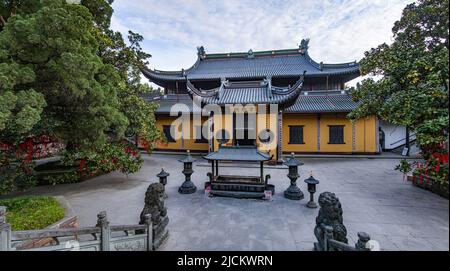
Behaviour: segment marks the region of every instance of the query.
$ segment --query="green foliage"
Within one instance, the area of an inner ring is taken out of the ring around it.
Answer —
[[[86,158],[86,165],[99,170],[120,170],[126,173],[137,171],[143,162],[138,153],[135,158],[123,153],[125,138],[138,136],[147,141],[152,142],[162,137],[162,133],[156,128],[154,113],[156,106],[146,103],[139,95],[153,90],[146,84],[140,84],[140,69],[151,56],[143,51],[140,44],[143,40],[142,36],[130,31],[126,43],[121,34],[110,29],[113,0],[84,0],[79,4],[69,4],[63,0],[36,0],[18,1],[2,0],[0,4],[0,149],[2,156],[0,167],[2,193],[17,190],[16,177],[24,175],[32,176],[33,163],[24,163],[23,155],[30,155],[20,150],[19,144],[30,138],[46,135],[54,137],[66,145],[66,161],[80,162],[71,158],[75,156]],[[73,182],[78,172],[59,176],[47,176],[50,183]],[[19,174],[15,171],[26,167],[31,169]],[[110,163],[102,164],[98,161],[114,161],[114,166]],[[1,150],[2,146],[7,146],[7,150]]]
[[[398,170],[404,174],[410,173],[412,169],[412,165],[405,159],[403,159],[399,162],[401,163],[395,167],[395,170]]]
[[[154,104],[149,104],[142,99],[141,94],[154,91],[151,87],[146,84],[141,84],[141,73],[140,68],[147,64],[147,60],[151,55],[143,51],[140,43],[144,40],[140,34],[128,31],[128,45],[120,32],[115,32],[109,28],[112,8],[110,6],[113,0],[86,0],[81,3],[87,6],[94,16],[94,20],[97,27],[92,31],[99,43],[98,55],[102,58],[103,62],[112,65],[118,73],[121,79],[117,89],[120,102],[120,110],[130,122],[125,132],[128,137],[138,136],[145,141],[152,142],[163,138],[162,132],[156,128],[156,121],[154,115],[157,106]],[[150,153],[152,145],[148,143],[147,150]],[[105,10],[103,11],[99,15],[99,10]]]
[[[116,90],[118,76],[111,65],[104,64],[97,54],[98,43],[92,33],[93,24],[92,16],[86,8],[80,5],[72,5],[60,0],[47,0],[37,12],[27,15],[19,14],[10,18],[0,34],[0,50],[5,59],[10,59],[14,66],[20,64],[29,68],[22,73],[30,73],[29,80],[15,85],[17,92],[27,85],[44,96],[47,104],[42,113],[41,118],[46,118],[45,122],[39,123],[40,132],[44,134],[54,134],[72,147],[81,148],[104,144],[108,141],[107,131],[113,134],[114,138],[121,138],[128,124],[127,118],[119,111],[119,103]],[[25,127],[33,126],[40,117],[31,115],[38,110],[31,111],[29,107],[20,120],[26,123]]]
[[[0,161],[0,195],[6,194],[15,191],[22,191],[34,186],[38,183],[33,171],[34,165],[35,164],[24,162],[20,160],[14,163],[8,163],[4,161]],[[2,156],[2,160],[6,159]]]
[[[74,170],[69,170],[69,171],[54,173],[50,172],[45,175],[41,177],[40,182],[44,183],[45,184],[55,185],[60,184],[75,183],[79,182],[81,178],[81,174],[78,171]]]
[[[19,230],[29,230],[42,229],[64,218],[65,211],[55,199],[51,197],[36,197],[28,196],[26,197],[22,197],[0,200],[0,205],[7,207],[6,219],[9,224],[11,224],[12,230],[18,231]]]
[[[0,134],[4,141],[6,137],[10,141],[17,141],[17,137],[30,131],[33,127],[41,118],[41,114],[46,103],[42,94],[37,92],[31,88],[15,88],[19,85],[26,85],[34,81],[35,76],[33,70],[26,66],[13,62],[7,60],[6,53],[0,49],[0,61],[4,62],[0,64]]]
[[[377,82],[371,78],[363,80],[353,93],[354,99],[361,102],[359,106],[349,114],[349,118],[356,119],[366,116],[374,115],[395,124],[408,126],[417,132],[417,139],[426,158],[437,149],[440,143],[448,140],[448,114],[449,98],[448,94],[449,80],[449,0],[420,0],[415,3],[408,5],[404,10],[401,19],[394,24],[393,31],[395,40],[391,45],[383,44],[366,52],[364,59],[360,61],[362,74],[380,77]]]

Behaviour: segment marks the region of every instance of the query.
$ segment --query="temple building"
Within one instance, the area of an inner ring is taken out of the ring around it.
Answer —
[[[376,117],[367,117],[353,123],[345,117],[356,105],[345,86],[347,82],[360,76],[359,64],[355,62],[332,64],[314,61],[308,54],[308,40],[303,40],[298,48],[290,49],[254,52],[207,54],[202,46],[198,48],[198,58],[192,67],[178,71],[166,71],[143,69],[143,74],[152,82],[162,87],[164,94],[143,96],[147,101],[159,104],[156,114],[157,125],[166,135],[167,143],[158,143],[156,149],[161,150],[182,151],[186,150],[208,152],[217,151],[220,143],[226,146],[257,146],[259,150],[268,152],[274,160],[280,160],[283,153],[361,153],[372,154],[378,152],[378,121]],[[172,126],[177,116],[170,116],[172,105],[178,104],[185,105],[180,112],[192,115],[199,114],[193,101],[197,98],[201,101],[201,106],[214,104],[223,109],[222,114],[203,115],[190,121],[190,137],[184,137],[181,130]],[[247,112],[226,112],[226,106],[238,104],[265,107],[265,111],[256,113],[256,122],[248,117]],[[205,137],[201,132],[201,125],[207,121],[210,137]],[[244,125],[237,125],[237,115],[244,113]],[[174,139],[170,130],[180,134],[180,139]],[[277,112],[270,111],[271,105],[277,105]],[[264,116],[264,122],[259,121]]]

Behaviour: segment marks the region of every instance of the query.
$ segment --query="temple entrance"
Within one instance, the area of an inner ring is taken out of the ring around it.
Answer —
[[[240,146],[256,146],[256,139],[255,135],[256,129],[256,120],[251,120],[248,113],[233,113],[233,145]]]

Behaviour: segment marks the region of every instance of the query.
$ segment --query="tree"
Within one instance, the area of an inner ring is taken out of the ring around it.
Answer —
[[[47,104],[42,113],[45,122],[39,122],[39,129],[46,134],[55,134],[67,143],[69,148],[88,147],[104,144],[108,138],[108,132],[113,132],[116,138],[120,138],[123,134],[128,123],[127,119],[119,110],[119,102],[117,97],[116,88],[119,78],[112,65],[104,64],[96,54],[99,43],[91,33],[92,25],[92,17],[87,9],[79,5],[71,5],[59,0],[48,0],[43,2],[44,6],[36,12],[29,15],[18,15],[11,17],[0,35],[0,48],[4,53],[4,60],[9,59],[19,65],[26,66],[34,72],[35,77],[33,83],[25,82],[44,96]],[[17,91],[22,90],[27,84],[15,85]]]
[[[80,171],[91,170],[120,170],[126,173],[138,171],[143,161],[138,154],[125,140],[128,134],[142,134],[146,139],[154,140],[160,136],[155,126],[154,112],[155,106],[147,104],[139,95],[152,89],[139,82],[139,67],[150,55],[143,52],[139,44],[143,40],[140,35],[130,32],[130,41],[131,45],[127,46],[120,34],[109,29],[110,19],[112,12],[111,1],[82,1],[86,5],[70,4],[63,0],[49,0],[9,1],[0,1],[0,10],[3,20],[0,26],[0,149],[2,156],[0,167],[1,171],[0,193],[13,189],[13,182],[19,175],[31,176],[32,165],[30,161],[33,156],[33,139],[42,135],[55,137],[65,143],[66,149],[64,154],[66,164],[80,164]],[[22,155],[17,155],[22,148],[26,155],[27,169],[19,173]],[[15,165],[11,166],[11,158]]]
[[[0,31],[4,26],[9,17],[21,13],[21,14],[30,13],[36,12],[41,6],[41,2],[37,0],[0,0]]]
[[[148,84],[141,84],[141,69],[149,62],[146,60],[152,56],[142,50],[140,43],[144,40],[142,36],[131,31],[128,32],[128,45],[125,41],[121,33],[110,29],[111,18],[113,11],[112,6],[113,0],[82,0],[81,3],[87,7],[93,15],[95,24],[94,34],[100,42],[99,47],[98,54],[104,62],[113,65],[115,69],[121,77],[122,83],[118,89],[118,95],[120,103],[121,112],[128,118],[129,124],[126,130],[126,136],[137,136],[145,142],[152,142],[164,138],[162,133],[156,126],[156,122],[154,112],[157,107],[155,104],[150,104],[143,100],[142,94],[154,91]],[[149,153],[152,149],[152,144],[144,144]]]
[[[378,81],[371,78],[363,80],[353,93],[353,97],[360,102],[359,106],[348,115],[352,119],[357,119],[365,116],[374,115],[392,123],[409,127],[417,133],[417,140],[426,159],[433,153],[437,151],[443,152],[442,142],[448,141],[449,69],[449,0],[420,0],[415,3],[407,5],[403,12],[401,19],[395,23],[393,29],[394,42],[390,45],[385,43],[368,51],[360,62],[362,74],[381,77]]]

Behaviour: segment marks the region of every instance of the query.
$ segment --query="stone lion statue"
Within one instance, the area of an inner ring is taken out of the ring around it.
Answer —
[[[328,226],[332,228],[333,239],[344,243],[348,243],[347,237],[347,232],[346,228],[343,223],[343,213],[341,204],[339,200],[334,193],[329,192],[325,192],[320,194],[318,201],[320,206],[320,209],[317,217],[316,218],[316,225],[314,231],[314,233],[318,241],[319,249],[323,248],[324,236],[324,226]]]
[[[160,183],[151,183],[148,188],[145,195],[145,204],[143,209],[140,215],[140,220],[139,224],[145,224],[145,216],[150,213],[151,219],[153,224],[156,225],[160,223],[162,218],[166,216],[167,210],[164,204],[164,198],[165,192],[164,185]]]

